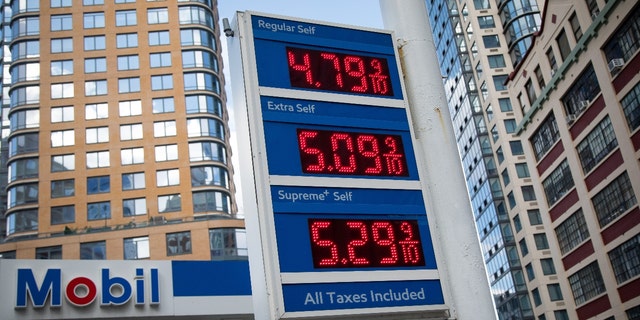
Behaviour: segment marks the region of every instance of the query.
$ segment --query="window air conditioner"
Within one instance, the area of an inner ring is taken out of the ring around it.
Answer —
[[[624,64],[624,59],[620,58],[613,58],[615,59],[611,59],[608,64],[609,71],[612,73],[614,73],[620,70]]]
[[[571,114],[567,116],[566,119],[567,124],[571,125],[572,124],[577,120],[578,116],[574,114]]]
[[[585,110],[589,105],[591,103],[587,100],[582,100],[584,101],[579,101],[578,106],[580,111],[581,111]]]

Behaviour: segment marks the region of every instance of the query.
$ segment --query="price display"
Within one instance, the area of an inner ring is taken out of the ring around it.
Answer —
[[[289,74],[291,86],[301,88],[354,93],[384,96],[393,96],[393,91],[390,79],[388,64],[386,59],[352,54],[344,54],[335,52],[286,47]]]
[[[356,132],[346,132],[310,129],[297,129],[298,145],[303,173],[324,174],[357,175],[372,176],[408,176],[407,163],[401,136],[389,134],[376,134]]]
[[[314,268],[347,268],[370,267],[397,267],[424,266],[425,262],[417,220],[392,220],[334,219],[309,219],[308,223]]]

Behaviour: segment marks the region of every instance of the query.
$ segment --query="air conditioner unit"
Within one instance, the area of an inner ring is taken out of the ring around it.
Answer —
[[[614,73],[620,70],[624,64],[624,59],[620,58],[613,58],[615,59],[611,59],[608,64],[609,70],[612,73]]]
[[[578,103],[578,107],[580,111],[586,110],[585,109],[589,106],[590,102],[587,100],[582,100],[584,101],[579,101]]]
[[[572,124],[577,120],[578,116],[575,114],[571,114],[567,116],[566,119],[567,124],[571,125]]]
[[[596,20],[598,15],[599,15],[600,11],[598,8],[595,8],[591,13],[592,20]]]

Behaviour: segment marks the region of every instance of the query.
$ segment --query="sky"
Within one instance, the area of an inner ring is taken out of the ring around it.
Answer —
[[[249,11],[279,15],[286,17],[308,19],[349,25],[383,29],[379,0],[218,0],[219,22],[222,28],[222,18],[227,18],[231,23],[237,11]],[[228,69],[227,42],[223,34],[221,41],[222,56],[225,66],[223,70],[226,84],[225,89],[227,93],[227,108],[229,112],[231,133],[230,138],[233,158],[231,163],[234,167],[234,182],[237,188],[236,198],[239,210],[239,216],[244,216],[242,190],[242,185],[240,181],[240,175],[243,170],[238,163],[238,152],[237,143],[235,139],[234,106],[230,84],[236,71]]]

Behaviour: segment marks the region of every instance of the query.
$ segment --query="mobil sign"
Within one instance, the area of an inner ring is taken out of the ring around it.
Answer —
[[[0,282],[3,288],[0,292],[0,319],[64,319],[162,317],[185,316],[191,319],[213,319],[229,317],[240,319],[253,319],[248,265],[247,261],[132,261],[40,260],[0,260]]]

